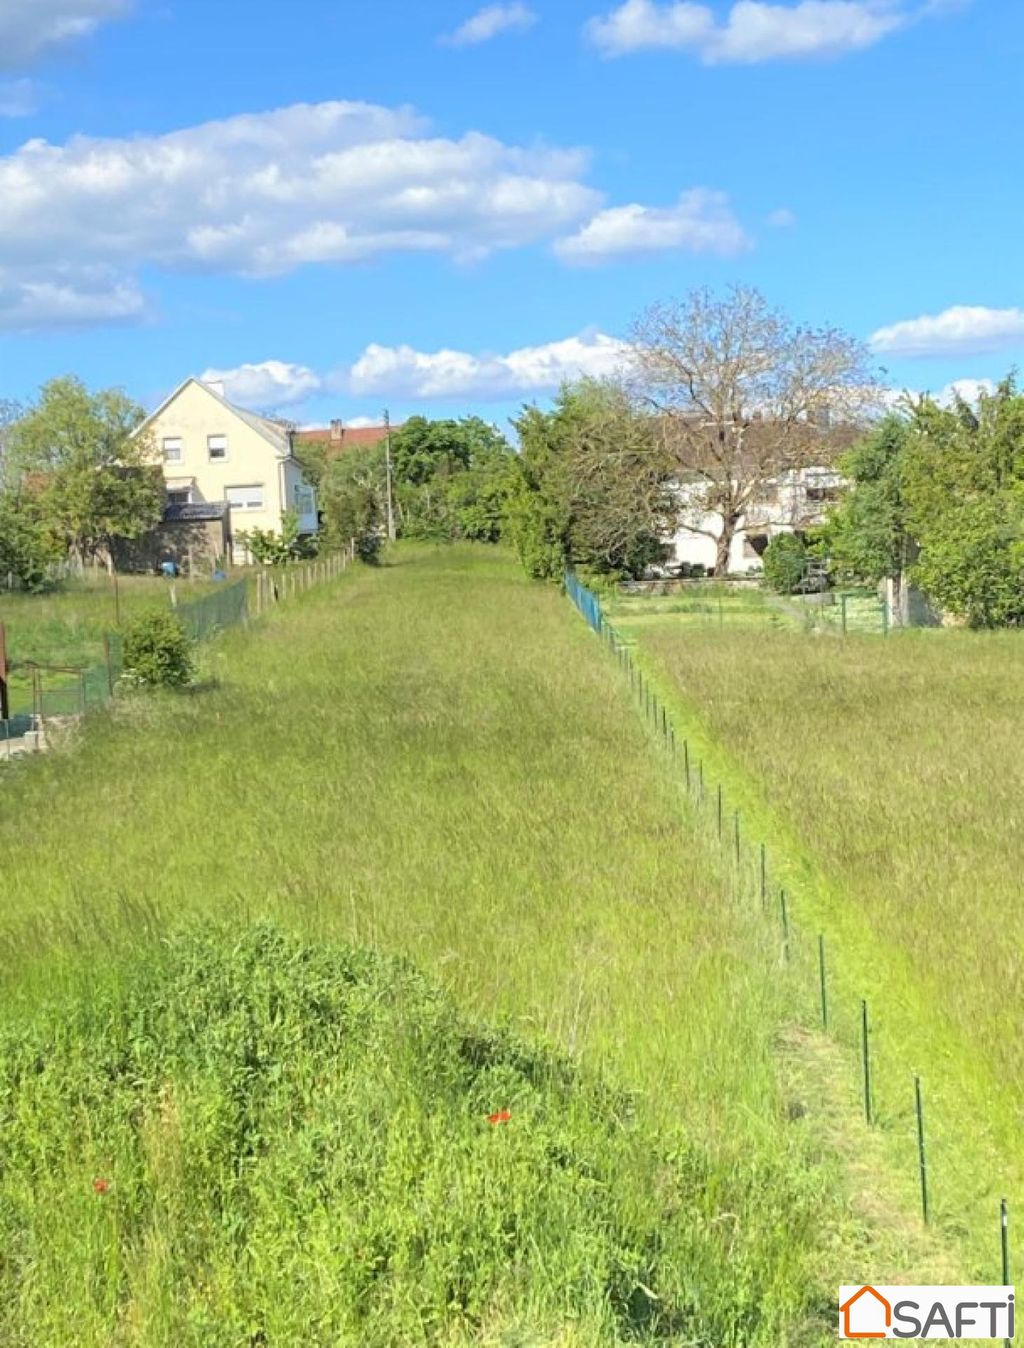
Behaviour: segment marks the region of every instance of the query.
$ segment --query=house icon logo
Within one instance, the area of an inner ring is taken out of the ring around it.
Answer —
[[[839,1309],[842,1319],[842,1336],[848,1339],[885,1339],[892,1322],[892,1306],[888,1299],[873,1287],[866,1284],[840,1304]]]

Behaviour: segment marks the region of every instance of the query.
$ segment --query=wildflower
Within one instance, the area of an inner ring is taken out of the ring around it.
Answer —
[[[110,1182],[106,1179],[102,1178],[97,1178],[93,1180],[93,1188],[94,1192],[100,1195],[106,1194],[109,1190],[110,1186]]]
[[[503,1109],[488,1116],[488,1122],[492,1125],[504,1124],[510,1121],[511,1115],[510,1110]]]

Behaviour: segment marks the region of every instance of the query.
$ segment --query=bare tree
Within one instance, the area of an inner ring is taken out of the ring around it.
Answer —
[[[849,428],[861,423],[877,398],[866,347],[838,329],[801,327],[770,306],[756,289],[736,286],[719,299],[706,289],[697,290],[681,301],[655,304],[638,319],[631,334],[632,379],[641,402],[651,410],[675,462],[680,486],[680,522],[716,542],[716,574],[726,574],[732,542],[749,508],[770,493],[780,478],[793,471],[830,462],[839,446],[850,442]]]

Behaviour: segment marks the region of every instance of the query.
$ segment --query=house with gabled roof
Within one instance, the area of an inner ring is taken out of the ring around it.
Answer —
[[[163,536],[177,524],[223,520],[225,541],[235,563],[250,561],[241,534],[256,529],[280,534],[287,511],[295,513],[301,534],[315,534],[319,527],[316,495],[295,454],[291,428],[228,401],[222,384],[189,377],[133,432],[148,435],[162,468],[167,494]]]

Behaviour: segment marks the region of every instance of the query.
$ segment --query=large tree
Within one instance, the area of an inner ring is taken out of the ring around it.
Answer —
[[[695,290],[683,300],[654,304],[635,322],[631,337],[631,376],[637,396],[655,414],[659,431],[674,459],[679,480],[686,488],[683,523],[716,541],[716,573],[727,571],[732,542],[746,512],[784,475],[834,458],[835,429],[858,424],[875,400],[875,386],[864,345],[835,327],[805,328],[770,306],[756,289],[736,286],[720,298],[706,289]]]
[[[975,626],[989,627],[1024,623],[1024,399],[1010,377],[992,395],[983,395],[975,405],[958,397],[948,408],[923,398],[914,410],[904,473],[908,526],[921,551],[910,573],[938,606]]]
[[[902,412],[887,415],[839,461],[841,470],[849,485],[838,505],[831,511],[821,538],[833,569],[839,577],[875,582],[891,578],[897,590],[896,613],[901,611],[899,596],[908,568],[918,549],[909,529],[907,490],[907,453],[913,431],[913,409],[909,406]]]
[[[534,406],[525,408],[515,423],[522,445],[518,489],[511,510],[511,533],[528,573],[536,577],[559,578],[566,565],[579,565],[599,571],[637,575],[665,552],[660,539],[673,528],[676,508],[672,480],[675,464],[652,415],[636,408],[626,390],[616,382],[587,379],[563,387],[552,409],[545,412]]]
[[[112,543],[116,538],[136,539],[159,522],[164,496],[163,481],[149,437],[132,435],[144,418],[144,410],[116,388],[91,393],[77,377],[54,378],[42,388],[38,402],[13,427],[9,454],[13,467],[35,497],[42,520],[68,554],[84,560],[102,555],[113,565]]]

